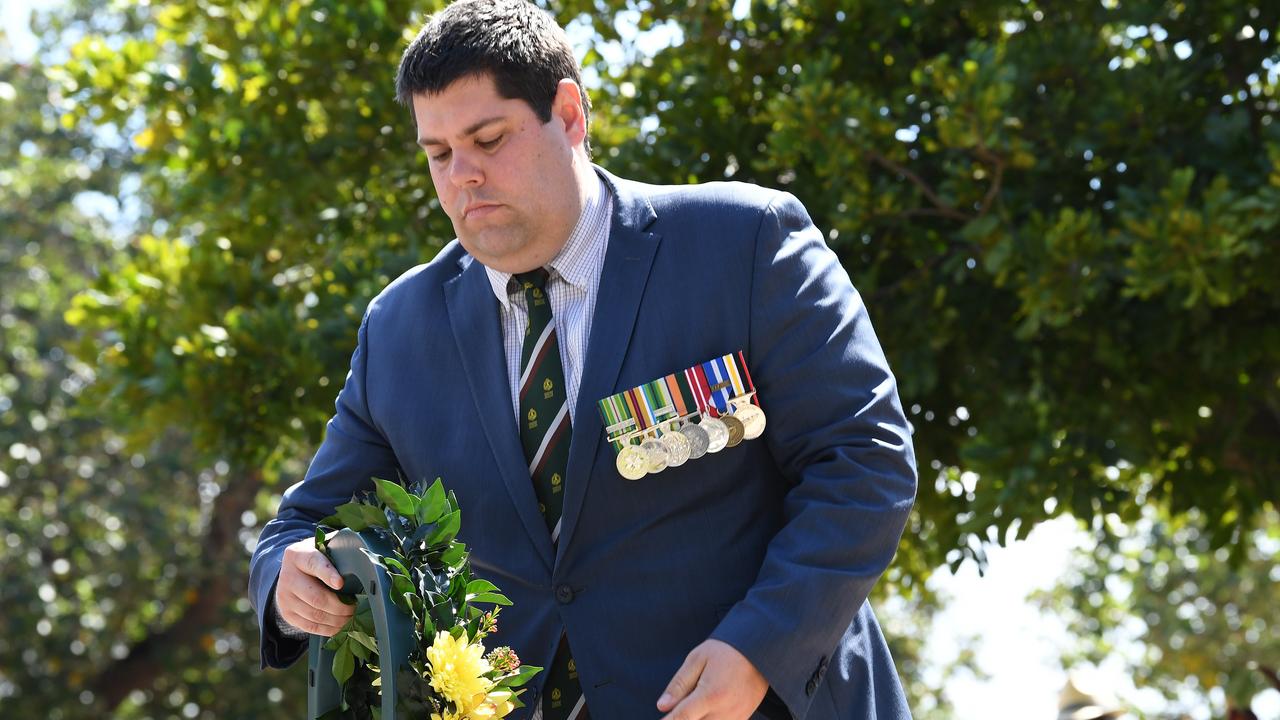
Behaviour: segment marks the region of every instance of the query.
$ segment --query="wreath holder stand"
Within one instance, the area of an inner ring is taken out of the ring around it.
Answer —
[[[391,555],[391,548],[373,533],[358,533],[348,529],[341,529],[329,540],[328,547],[333,565],[344,580],[343,594],[367,596],[373,614],[381,675],[381,719],[396,720],[397,671],[406,663],[412,648],[414,637],[413,621],[392,602],[390,593],[392,585],[386,569],[374,558]],[[334,652],[323,648],[329,638],[313,635],[309,639],[308,700],[308,720],[315,720],[341,704],[341,690],[332,672]]]

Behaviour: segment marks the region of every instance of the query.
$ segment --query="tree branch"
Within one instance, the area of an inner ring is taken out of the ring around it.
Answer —
[[[937,215],[964,222],[967,222],[973,218],[943,201],[932,188],[913,172],[889,159],[877,151],[869,149],[865,152],[869,158],[886,169],[905,177],[921,191],[937,210]]]
[[[207,561],[205,569],[186,593],[186,607],[179,618],[166,628],[152,632],[130,648],[127,655],[103,670],[88,685],[101,707],[111,713],[133,690],[149,688],[160,675],[173,670],[166,662],[173,648],[191,644],[216,626],[233,593],[238,591],[240,575],[229,575],[226,571],[240,550],[238,538],[243,513],[251,508],[263,483],[260,471],[254,470],[233,482],[215,499],[207,533],[202,543]]]

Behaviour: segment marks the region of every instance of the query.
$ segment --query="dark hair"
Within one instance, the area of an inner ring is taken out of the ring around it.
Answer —
[[[551,120],[553,102],[560,79],[571,78],[581,87],[582,107],[585,120],[589,121],[590,102],[582,83],[580,71],[564,32],[549,15],[525,0],[457,0],[431,17],[404,52],[396,76],[396,100],[413,111],[412,97],[417,94],[438,94],[462,78],[491,76],[498,92],[503,98],[524,100],[543,124]],[[590,157],[590,144],[584,140],[584,145]]]

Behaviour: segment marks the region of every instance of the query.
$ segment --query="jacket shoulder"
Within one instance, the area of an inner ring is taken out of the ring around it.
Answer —
[[[458,240],[454,239],[442,248],[432,260],[412,267],[388,284],[369,302],[368,314],[399,308],[405,303],[418,304],[428,297],[433,297],[441,293],[444,285],[463,272],[473,259],[462,247]]]
[[[754,214],[762,213],[786,194],[777,190],[748,183],[732,181],[719,181],[690,185],[651,185],[633,183],[649,197],[658,215],[662,217],[664,213],[703,212],[744,212]]]

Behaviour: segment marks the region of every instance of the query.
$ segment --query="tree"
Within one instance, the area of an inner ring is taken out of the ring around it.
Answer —
[[[1158,688],[1175,707],[1186,690],[1209,699],[1214,718],[1249,710],[1254,696],[1266,689],[1280,690],[1280,614],[1270,589],[1280,580],[1275,554],[1280,545],[1280,514],[1272,508],[1258,515],[1245,558],[1234,564],[1226,548],[1214,548],[1208,520],[1197,510],[1176,518],[1151,508],[1135,526],[1100,534],[1095,548],[1079,554],[1059,585],[1038,597],[1040,605],[1066,617],[1078,642],[1067,662],[1085,660],[1097,663],[1123,647],[1138,647],[1124,656],[1137,686]]]
[[[114,717],[181,716],[186,706],[207,708],[204,717],[247,717],[275,704],[283,716],[299,717],[305,710],[305,694],[284,695],[275,685],[304,686],[300,668],[287,679],[256,673],[256,628],[243,593],[242,570],[225,576],[215,591],[198,595],[188,581],[217,558],[204,554],[221,544],[236,562],[243,553],[243,512],[226,513],[225,463],[204,464],[184,447],[186,436],[179,427],[143,429],[127,424],[123,408],[91,399],[104,391],[96,365],[69,352],[79,335],[62,317],[74,296],[126,261],[116,226],[94,208],[122,194],[122,183],[137,170],[127,152],[98,140],[89,129],[59,124],[58,90],[47,82],[39,58],[31,65],[0,60],[0,372],[0,603],[5,609],[5,631],[0,634],[0,701],[7,714],[48,718],[105,717],[104,700],[118,706]],[[103,336],[109,353],[117,341]]]
[[[1044,519],[1068,511],[1104,530],[1108,513],[1134,521],[1148,502],[1165,503],[1175,518],[1197,508],[1212,546],[1248,553],[1251,523],[1276,500],[1280,460],[1270,448],[1280,426],[1280,327],[1275,322],[1280,253],[1273,239],[1280,208],[1280,140],[1277,136],[1277,9],[1243,2],[1087,1],[865,2],[633,3],[574,0],[554,7],[604,41],[621,39],[614,17],[628,7],[642,30],[662,24],[676,28],[677,45],[614,67],[602,46],[586,52],[594,103],[592,141],[602,164],[618,173],[660,183],[734,179],[785,187],[802,198],[866,298],[914,425],[922,489],[900,556],[883,581],[910,597],[940,562],[981,561],[983,543],[1009,541]],[[188,475],[175,502],[202,509],[199,522],[162,521],[189,561],[159,572],[165,613],[134,611],[127,648],[82,685],[102,708],[144,712],[122,702],[133,689],[160,688],[209,658],[190,649],[206,637],[232,637],[252,655],[252,622],[240,606],[245,537],[253,538],[284,485],[299,478],[330,414],[366,300],[402,270],[430,258],[453,233],[433,197],[406,112],[392,102],[391,77],[402,45],[437,2],[304,0],[221,3],[157,0],[77,10],[66,26],[75,40],[65,64],[49,69],[63,126],[101,143],[115,131],[129,142],[141,208],[121,257],[107,262],[65,315],[80,337],[76,356],[96,377],[77,400],[128,441],[126,453],[176,452]],[[164,497],[175,479],[160,474],[139,480],[145,497]],[[206,479],[212,502],[194,502],[199,467],[223,468]],[[176,714],[183,702],[155,696],[148,712]],[[212,694],[196,705],[206,714],[230,699]]]

